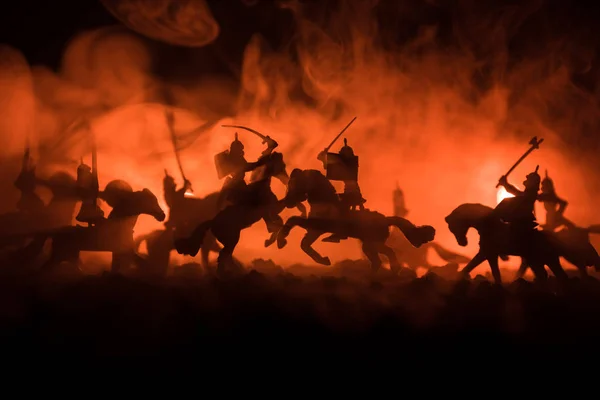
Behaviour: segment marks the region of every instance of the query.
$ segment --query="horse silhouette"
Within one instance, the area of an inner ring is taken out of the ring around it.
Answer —
[[[266,166],[262,178],[245,186],[242,192],[237,195],[234,203],[219,211],[213,219],[204,222],[197,227],[190,236],[175,240],[175,247],[178,253],[195,256],[198,252],[207,232],[211,232],[223,246],[219,254],[217,262],[217,272],[224,272],[231,267],[235,267],[233,253],[239,241],[241,232],[260,220],[264,220],[271,237],[265,241],[265,245],[272,243],[276,239],[277,233],[283,224],[279,214],[284,210],[284,205],[271,190],[271,178],[281,174],[287,175],[286,168],[281,153],[275,152],[264,156],[263,160]]]
[[[287,238],[292,228],[298,226],[312,232],[331,233],[359,239],[362,243],[362,250],[370,262],[373,272],[377,271],[381,266],[381,260],[378,254],[382,254],[388,258],[392,272],[398,272],[401,266],[396,257],[394,250],[385,244],[390,235],[389,226],[395,226],[402,232],[413,246],[418,247],[434,239],[435,229],[430,226],[416,226],[406,219],[394,216],[386,216],[378,212],[367,210],[354,210],[342,219],[334,219],[311,217],[306,218],[297,216],[290,217],[279,232],[277,239],[278,247],[283,248],[287,243]]]
[[[319,254],[311,245],[322,235],[326,233],[331,233],[336,236],[351,237],[361,240],[363,251],[372,264],[373,269],[378,269],[381,264],[379,253],[383,254],[390,260],[390,267],[394,270],[399,269],[399,263],[393,250],[384,243],[390,236],[389,226],[397,226],[414,246],[420,246],[432,240],[435,233],[434,229],[428,226],[416,227],[406,219],[399,217],[387,217],[377,212],[366,210],[350,211],[346,209],[335,189],[329,180],[319,170],[306,170],[294,169],[291,174],[286,194],[283,200],[285,206],[291,208],[302,201],[307,201],[311,207],[307,218],[299,217],[291,217],[280,231],[277,238],[279,249],[286,245],[286,238],[294,226],[299,226],[307,230],[301,242],[301,249],[318,264],[331,265],[330,259]]]
[[[563,258],[577,268],[581,277],[584,278],[589,276],[587,269],[592,266],[596,271],[600,271],[600,256],[592,244],[590,238],[590,234],[600,234],[600,225],[593,225],[586,228],[578,227],[571,223],[563,229],[556,231],[544,230],[552,233],[563,249],[563,253],[560,254]],[[517,273],[517,278],[523,277],[528,267],[526,260],[523,260]]]
[[[135,238],[134,246],[136,253],[146,261],[146,265],[154,271],[162,275],[166,274],[170,263],[170,252],[175,249],[174,241],[176,236],[183,236],[190,235],[199,224],[212,219],[217,215],[219,194],[215,192],[201,198],[197,197],[190,197],[185,195],[185,188],[178,190],[174,178],[166,173],[163,182],[163,191],[165,200],[169,208],[169,216],[164,229],[158,229]],[[201,248],[201,262],[204,268],[209,267],[209,257],[211,252],[218,253],[222,248],[217,242],[215,237],[210,232],[205,235]],[[139,253],[139,249],[145,241],[148,255],[143,256]]]
[[[148,188],[134,193],[129,185],[122,181],[111,181],[100,195],[112,209],[110,215],[94,227],[70,226],[42,233],[38,236],[52,239],[51,253],[49,258],[43,266],[42,270],[51,270],[61,264],[67,263],[76,270],[79,264],[79,256],[81,251],[112,252],[112,271],[117,272],[135,262],[133,231],[139,215],[145,214],[153,217],[158,221],[163,221],[166,216],[159,204],[155,195]]]
[[[570,241],[566,241],[563,236],[547,231],[535,231],[533,237],[534,239],[527,254],[520,254],[512,248],[509,226],[498,218],[490,207],[480,204],[462,204],[450,213],[445,219],[448,226],[460,246],[466,246],[468,242],[466,234],[473,227],[480,235],[479,250],[477,254],[462,271],[466,275],[483,262],[487,260],[490,265],[495,282],[501,284],[501,278],[498,263],[498,257],[512,255],[524,258],[538,279],[544,280],[548,277],[544,267],[548,266],[555,276],[562,280],[568,278],[560,263],[559,257],[563,257],[569,261],[573,259],[575,265],[583,260],[588,261],[588,253],[580,251],[578,245],[574,246]]]
[[[304,170],[300,169],[294,169],[290,175],[285,196],[282,201],[286,208],[292,208],[306,201],[307,201],[310,207],[308,218],[318,218],[330,220],[339,219],[348,212],[344,208],[339,196],[331,182],[320,171],[311,169]],[[301,242],[301,249],[314,261],[319,264],[326,265],[331,265],[330,259],[318,253],[312,246],[326,231],[322,231],[315,229],[308,229]],[[333,234],[329,238],[337,235]],[[323,241],[328,241],[326,237]]]
[[[12,212],[0,216],[0,248],[17,248],[9,255],[9,259],[23,263],[36,258],[41,254],[46,240],[39,238],[30,241],[32,235],[36,232],[60,228],[72,224],[73,217],[79,198],[75,178],[66,172],[61,171],[53,174],[47,179],[35,178],[35,183],[50,190],[52,197],[48,204],[41,208],[37,208],[29,212]]]

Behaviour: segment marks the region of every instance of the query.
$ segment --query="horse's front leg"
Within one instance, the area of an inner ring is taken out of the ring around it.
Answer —
[[[283,220],[279,215],[271,215],[262,219],[265,221],[267,229],[271,234],[269,238],[265,242],[265,247],[269,247],[277,240],[278,234],[281,229],[284,225]]]
[[[324,257],[317,252],[312,246],[323,233],[318,231],[308,229],[302,240],[300,243],[300,248],[315,262],[319,264],[326,265],[331,265],[331,262],[328,257]],[[291,225],[289,219],[279,232],[277,239],[277,244],[280,249],[285,245],[286,241],[285,239],[294,225],[292,221]],[[289,218],[291,219],[295,217]]]
[[[470,272],[471,272],[478,266],[485,261],[487,257],[485,256],[481,250],[480,250],[468,264],[462,269],[461,274],[465,278],[469,276]]]

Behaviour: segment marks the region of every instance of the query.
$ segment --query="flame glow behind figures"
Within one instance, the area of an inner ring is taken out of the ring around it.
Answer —
[[[514,195],[506,191],[507,190],[503,187],[500,187],[497,192],[497,204],[498,204],[504,200],[504,199],[514,197]]]
[[[117,178],[129,181],[136,191],[147,187],[161,200],[164,169],[176,174],[179,169],[165,117],[163,93],[168,92],[174,113],[173,129],[182,145],[181,162],[198,198],[219,190],[224,182],[216,177],[214,155],[228,149],[234,135],[221,124],[245,125],[276,139],[290,173],[293,168],[324,170],[316,157],[354,115],[357,119],[344,135],[360,160],[359,183],[368,208],[390,215],[393,209],[391,195],[398,180],[409,201],[409,220],[437,228],[436,241],[453,250],[461,250],[443,220],[460,203],[495,204],[508,195],[502,188],[497,192],[493,186],[520,155],[532,135],[547,138],[543,146],[521,164],[511,176],[517,183],[537,165],[551,171],[559,192],[568,194],[570,220],[600,220],[595,201],[600,195],[600,181],[589,172],[598,170],[596,149],[577,150],[564,146],[564,139],[575,132],[600,130],[600,92],[583,95],[570,76],[590,57],[573,46],[548,48],[508,62],[518,28],[536,15],[540,1],[524,1],[509,7],[483,12],[488,2],[452,2],[449,14],[462,16],[449,25],[419,17],[422,10],[410,7],[447,7],[441,2],[366,1],[302,2],[287,1],[269,17],[269,26],[284,25],[295,29],[289,43],[279,46],[257,33],[243,39],[243,52],[234,56],[239,61],[238,76],[208,72],[195,76],[180,73],[186,63],[208,64],[209,51],[192,56],[197,49],[187,48],[183,60],[120,26],[83,33],[67,45],[59,72],[29,64],[18,50],[0,46],[0,153],[7,171],[0,181],[5,211],[14,208],[18,195],[12,183],[19,170],[25,136],[37,145],[40,176],[61,168],[74,174],[79,158],[91,156],[85,132],[66,132],[66,128],[77,116],[97,114],[91,124],[97,143],[100,187]],[[213,2],[195,1],[177,2],[177,15],[158,27],[145,20],[169,8],[163,0],[144,12],[135,9],[153,3],[129,0],[121,18],[140,33],[169,42],[201,46],[220,34],[227,38],[236,35],[240,24],[230,13],[210,13]],[[300,248],[302,229],[294,230],[284,251],[263,246],[268,233],[262,222],[243,231],[235,256],[241,260],[268,258],[281,265],[311,261]],[[339,244],[317,243],[315,247],[333,261],[363,257],[358,241],[346,240]],[[265,148],[254,135],[239,133],[248,161],[255,161]],[[140,217],[135,235],[162,227],[150,218]],[[192,140],[187,133],[208,123],[215,123]],[[398,28],[412,23],[416,28],[409,38],[398,32]],[[163,75],[156,73],[156,64],[176,65]],[[286,190],[279,182],[273,182],[273,191],[280,199]],[[477,240],[469,240],[468,253],[475,254]],[[180,35],[206,35],[192,42]],[[540,38],[526,39],[539,51]],[[322,11],[324,4],[336,3],[336,10]],[[118,2],[105,0],[115,14]],[[294,210],[284,210],[283,219],[298,213]],[[330,150],[338,153],[341,141]],[[339,192],[344,186],[334,183]]]

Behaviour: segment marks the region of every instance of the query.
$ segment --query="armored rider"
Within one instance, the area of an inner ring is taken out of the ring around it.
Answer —
[[[243,201],[246,194],[247,185],[245,179],[245,174],[252,171],[265,164],[268,155],[278,146],[277,142],[270,138],[265,139],[267,148],[257,162],[249,162],[245,159],[244,146],[239,139],[236,131],[234,141],[231,143],[229,151],[217,155],[217,157],[224,156],[225,161],[217,161],[217,168],[225,169],[228,176],[221,191],[217,208],[222,209],[224,205],[227,201],[234,203]],[[221,165],[223,163],[228,165]]]
[[[330,174],[332,174],[330,170],[331,166],[327,159],[327,151],[322,151],[316,158],[322,162],[324,167],[327,171],[328,178],[334,180],[341,180],[344,184],[344,192],[338,195],[340,199],[342,218],[345,218],[345,212],[354,211],[358,206],[359,210],[364,210],[364,204],[366,201],[362,196],[357,180],[353,177],[357,175],[357,170],[356,157],[351,147],[347,145],[347,140],[345,137],[343,146],[338,154],[343,165],[349,168],[343,168],[349,171],[353,170],[355,171],[341,173],[343,179],[332,179]],[[345,235],[333,234],[321,240],[324,242],[339,243],[340,240],[348,239]]]
[[[501,219],[509,224],[511,235],[512,244],[519,253],[524,254],[531,249],[534,238],[533,236],[537,230],[538,224],[534,213],[535,203],[538,199],[538,195],[541,179],[538,173],[538,166],[535,171],[527,175],[523,184],[525,188],[523,192],[509,183],[506,176],[502,176],[499,180],[499,184],[505,188],[510,193],[516,197],[503,200],[494,211]]]
[[[344,210],[356,210],[356,208],[363,210],[366,201],[362,196],[357,180],[350,178],[350,180],[348,175],[343,181],[344,185],[344,192],[339,195]],[[352,148],[347,143],[347,139],[344,139],[344,145],[340,150],[339,155],[343,163],[347,165],[351,164],[355,158],[355,155]],[[327,160],[327,155],[326,151],[322,151],[318,156],[317,159],[323,163],[325,169],[328,169]]]
[[[82,160],[77,170],[77,190],[82,201],[80,210],[75,219],[80,222],[86,223],[90,226],[94,225],[104,218],[104,213],[98,205],[97,198],[99,189],[97,179],[90,166],[86,165]]]

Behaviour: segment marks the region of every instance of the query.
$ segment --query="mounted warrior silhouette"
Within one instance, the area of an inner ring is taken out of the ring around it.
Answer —
[[[590,234],[595,233],[600,233],[600,226],[594,225],[584,228],[578,226],[564,216],[568,202],[557,195],[553,180],[549,177],[547,169],[544,178],[541,183],[541,192],[538,196],[537,201],[542,203],[546,212],[545,217],[545,222],[541,227],[544,231],[553,232],[556,237],[563,243],[566,254],[561,254],[566,260],[577,268],[581,277],[588,277],[587,267],[594,267],[596,271],[600,270],[600,257],[590,240]],[[517,273],[516,278],[523,277],[528,267],[526,260],[523,260]]]
[[[201,198],[193,194],[191,182],[186,177],[182,164],[174,126],[175,119],[173,111],[170,107],[165,107],[165,118],[174,150],[175,156],[183,182],[182,187],[178,189],[174,178],[165,169],[165,175],[163,179],[163,195],[169,210],[169,216],[164,229],[158,229],[146,234],[139,236],[135,239],[135,248],[138,255],[146,260],[145,266],[160,276],[167,274],[170,261],[170,252],[175,249],[174,240],[176,235],[182,236],[191,234],[197,225],[214,218],[218,211],[219,193],[215,192]],[[201,247],[201,261],[204,268],[209,267],[209,258],[210,252],[218,253],[221,249],[214,236],[209,232],[205,237]],[[139,254],[139,248],[143,242],[146,242],[147,252],[146,256]]]
[[[117,273],[130,266],[136,261],[134,249],[133,232],[139,215],[146,214],[153,217],[158,221],[165,220],[165,214],[158,203],[157,199],[148,188],[135,192],[127,182],[120,180],[114,180],[108,183],[103,192],[99,191],[96,145],[93,132],[88,122],[87,126],[92,148],[92,166],[90,167],[82,162],[77,171],[77,189],[82,201],[81,208],[75,220],[88,225],[69,226],[38,233],[34,236],[39,240],[52,239],[52,244],[50,257],[41,269],[51,271],[63,263],[68,263],[74,270],[78,270],[80,251],[112,252],[111,272]],[[106,219],[103,212],[98,203],[99,199],[104,200],[113,209]]]
[[[498,261],[499,257],[505,259],[510,255],[519,256],[531,267],[538,280],[543,281],[547,279],[546,265],[550,268],[557,279],[564,281],[567,276],[560,263],[559,257],[572,258],[586,256],[570,243],[564,241],[552,231],[538,230],[533,207],[538,198],[541,180],[537,166],[534,172],[528,174],[523,184],[525,189],[521,191],[508,183],[507,176],[532,152],[544,141],[535,137],[528,143],[532,146],[499,181],[497,186],[503,186],[516,197],[505,198],[495,209],[479,204],[464,204],[458,207],[445,218],[450,230],[454,235],[459,245],[464,246],[468,244],[466,235],[469,229],[473,228],[477,230],[480,236],[479,251],[461,272],[466,276],[486,259],[490,265],[495,283],[502,284]]]
[[[430,226],[416,226],[402,217],[387,217],[382,214],[364,208],[365,199],[361,195],[358,183],[358,158],[347,144],[347,140],[339,154],[329,153],[329,149],[354,121],[356,116],[323,152],[319,154],[318,159],[323,162],[327,171],[327,177],[317,170],[308,170],[294,169],[291,174],[284,202],[286,206],[291,208],[304,201],[309,202],[310,210],[308,217],[295,216],[288,219],[278,234],[277,242],[280,249],[287,245],[287,237],[292,229],[297,226],[304,228],[307,232],[301,242],[301,248],[315,262],[325,265],[330,265],[331,261],[317,252],[312,245],[322,234],[331,233],[324,241],[335,242],[351,237],[361,240],[363,252],[369,260],[373,271],[377,271],[381,265],[380,253],[389,259],[391,271],[398,271],[400,266],[393,249],[385,244],[390,235],[389,226],[397,226],[414,247],[418,247],[433,240],[436,231]],[[345,182],[344,194],[338,194],[330,180]]]
[[[244,154],[244,145],[238,138],[237,132],[229,150],[220,153],[215,156],[215,164],[219,179],[227,178],[220,193],[218,204],[220,210],[214,218],[199,225],[193,232],[191,236],[175,239],[175,248],[181,254],[196,255],[206,234],[209,230],[223,246],[219,254],[217,262],[217,271],[223,273],[238,267],[233,258],[233,253],[239,241],[241,232],[260,220],[264,221],[271,236],[265,242],[265,247],[274,242],[278,231],[284,223],[279,215],[285,209],[284,205],[271,190],[271,178],[276,178],[287,184],[289,178],[282,154],[273,150],[279,146],[272,138],[250,128],[236,125],[222,125],[226,127],[243,129],[251,132],[260,137],[267,146],[258,160],[251,163],[246,160]],[[247,184],[245,180],[245,173],[256,171],[251,182]],[[302,204],[295,205],[303,214],[306,210]]]

